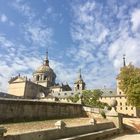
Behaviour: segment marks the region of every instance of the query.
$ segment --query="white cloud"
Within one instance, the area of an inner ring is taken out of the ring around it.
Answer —
[[[119,5],[116,1],[112,1],[112,3],[108,5],[103,5],[100,3],[93,1],[86,1],[79,4],[73,4],[72,7],[73,7],[74,19],[71,28],[71,33],[74,43],[78,44],[78,46],[73,47],[69,54],[80,65],[81,61],[84,70],[84,74],[86,75],[85,79],[89,87],[101,87],[107,84],[107,86],[113,86],[115,82],[115,76],[118,72],[123,63],[122,58],[123,54],[126,54],[127,64],[130,62],[137,66],[140,66],[140,62],[138,61],[140,58],[140,42],[139,44],[140,35],[136,31],[140,28],[139,15],[139,10],[134,10],[131,16],[129,13],[133,9],[128,9],[129,5]],[[131,21],[132,25],[133,34],[132,36],[131,29]],[[113,10],[112,12],[109,10]]]
[[[6,16],[8,15],[3,14],[1,15],[0,16],[0,22],[4,23],[8,23],[10,26],[14,26],[14,22],[10,21],[8,17]]]
[[[15,9],[16,9],[24,16],[31,20],[35,17],[35,14],[32,8],[30,8],[30,7],[27,3],[22,0],[17,0],[13,2],[12,5]]]
[[[42,27],[43,25],[42,23],[35,25],[35,23],[33,24],[29,24],[25,25],[23,33],[24,31],[25,35],[25,38],[29,41],[33,43],[34,45],[38,45],[38,47],[42,46],[45,47],[51,44],[52,38],[51,38],[53,33],[51,28],[46,27]]]
[[[24,38],[27,42],[32,44],[32,47],[38,47],[36,48],[44,47],[45,50],[46,48],[46,47],[50,46],[50,45],[52,42],[52,38],[53,32],[52,28],[48,27],[47,22],[44,23],[45,18],[46,19],[47,15],[51,14],[53,11],[51,7],[47,8],[43,14],[41,12],[40,18],[38,18],[39,14],[39,12],[38,12],[32,7],[30,2],[27,2],[23,0],[16,0],[12,5],[16,10],[25,17],[25,22],[20,25],[20,30],[24,37]],[[45,17],[44,16],[45,14]]]
[[[114,0],[104,3],[97,1],[88,0],[79,3],[72,2],[72,13],[70,13],[72,17],[70,31],[73,42],[72,47],[67,50],[65,56],[68,56],[65,61],[62,55],[61,60],[63,61],[59,61],[58,57],[54,56],[54,58],[56,57],[57,61],[51,58],[50,60],[50,64],[56,73],[59,82],[68,82],[72,85],[77,76],[78,69],[82,67],[83,78],[87,84],[87,88],[99,88],[105,86],[110,87],[115,86],[115,78],[117,71],[122,65],[122,55],[126,53],[127,63],[132,62],[138,66],[140,66],[140,62],[138,61],[140,58],[140,42],[139,44],[140,36],[138,33],[140,25],[139,18],[139,9],[132,10],[134,9],[128,4]],[[50,7],[46,9],[44,13],[36,13],[32,6],[31,8],[30,2],[26,2],[23,0],[16,0],[12,5],[23,17],[25,22],[20,25],[20,30],[22,35],[24,40],[26,44],[30,45],[28,48],[16,40],[13,41],[9,40],[4,36],[0,35],[0,51],[5,53],[0,53],[0,58],[4,61],[1,63],[0,74],[0,80],[4,82],[1,87],[6,90],[6,83],[12,75],[14,76],[20,72],[20,73],[31,76],[32,71],[34,71],[41,63],[39,49],[44,50],[53,42],[53,31],[52,27],[47,25],[47,20],[51,19],[51,21],[59,23],[60,19],[64,18],[64,23],[66,18],[61,16],[64,14],[56,13],[54,7]],[[5,73],[4,69],[7,69],[7,73]],[[68,63],[67,59],[71,59]],[[131,10],[133,12],[130,16]],[[131,27],[133,32],[130,31]],[[10,22],[8,16],[8,21]]]
[[[6,23],[8,19],[6,15],[4,14],[3,13],[0,17],[0,21],[4,23],[5,21]]]
[[[98,5],[94,4],[96,3],[92,1],[93,2],[90,2],[88,1],[83,4],[77,5],[73,5],[74,18],[71,30],[72,37],[74,41],[78,41],[82,44],[86,43],[85,42],[89,44],[89,42],[92,46],[93,49],[93,44],[99,44],[103,42],[107,36],[108,34],[108,30],[103,23],[99,21],[99,18],[101,18],[97,16],[100,15],[100,10],[98,11],[98,15],[96,10]]]
[[[1,53],[0,56],[1,61],[0,74],[1,86],[1,90],[6,91],[7,91],[7,88],[8,82],[11,76],[15,76],[19,73],[23,74],[24,75],[30,74],[30,78],[32,76],[32,72],[41,64],[41,62],[40,58],[39,53],[35,52],[30,52],[30,49],[27,49],[26,46],[24,46],[20,44],[17,42],[13,42],[9,40],[5,37],[1,35],[0,36],[0,51],[5,53]]]
[[[118,69],[122,66],[123,62],[122,64],[122,58],[123,54],[126,54],[126,58],[127,64],[131,62],[135,65],[138,66],[140,66],[140,61],[139,63],[140,55],[140,46],[139,48],[140,44],[139,39],[138,37],[134,37],[130,36],[128,32],[127,31],[125,32],[121,31],[124,32],[117,38],[119,39],[117,39],[110,44],[109,51],[109,57],[111,61],[112,59],[114,63],[114,67]]]
[[[15,76],[19,73],[30,76],[30,78],[32,77],[32,73],[41,63],[42,65],[41,58],[41,53],[42,52],[38,51],[41,47],[45,49],[46,51],[46,47],[50,46],[50,45],[52,41],[52,36],[53,34],[52,29],[47,26],[47,23],[42,22],[41,18],[39,19],[34,17],[38,16],[37,15],[34,11],[32,7],[30,7],[29,3],[26,2],[22,0],[17,0],[12,3],[12,8],[14,7],[19,13],[25,17],[24,21],[26,21],[24,23],[20,24],[17,28],[19,31],[23,36],[19,36],[13,40],[9,39],[6,35],[1,35],[0,33],[0,50],[1,54],[0,55],[0,59],[2,60],[0,70],[0,80],[2,81],[1,86],[1,90],[6,91],[7,91],[8,80],[9,80],[11,76]],[[9,18],[5,19],[3,18],[3,21],[8,22],[10,26],[14,26],[16,24],[8,19]],[[51,9],[48,9],[48,12],[51,12]],[[25,40],[21,42],[20,43],[21,39]],[[27,44],[31,46],[28,47],[26,46]]]
[[[133,31],[138,31],[136,30],[140,29],[140,9],[135,9],[132,14],[131,16],[132,28]]]
[[[78,63],[78,67],[83,69],[84,80],[85,80],[87,84],[87,88],[99,88],[105,86],[103,85],[107,85],[107,87],[112,87],[115,81],[110,83],[110,81],[112,81],[114,75],[112,71],[113,71],[113,67],[110,65],[108,65],[108,59],[105,53],[107,51],[107,47],[102,43],[106,43],[106,39],[110,32],[109,28],[107,28],[105,24],[99,19],[102,18],[98,15],[102,15],[102,6],[99,5],[93,1],[87,1],[84,3],[75,5],[72,5],[74,16],[73,22],[71,28],[71,33],[73,41],[77,44],[79,45],[74,47],[69,51],[69,55],[73,57],[73,61],[75,61]]]

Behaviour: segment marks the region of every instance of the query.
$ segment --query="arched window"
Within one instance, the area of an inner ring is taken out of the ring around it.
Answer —
[[[39,81],[39,75],[36,76],[36,81]]]
[[[47,76],[45,74],[44,76],[44,80],[46,80]]]
[[[79,83],[77,86],[77,89],[79,89]]]

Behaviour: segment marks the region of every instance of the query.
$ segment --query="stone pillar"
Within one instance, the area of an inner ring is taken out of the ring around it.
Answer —
[[[0,127],[0,137],[3,137],[5,135],[3,134],[7,132],[7,129],[3,127]]]
[[[120,129],[120,132],[124,131],[123,130],[123,124],[122,119],[122,115],[115,110],[115,109],[117,105],[117,101],[115,99],[111,101],[110,106],[112,107],[111,111],[107,112],[106,115],[107,119],[108,119],[114,122],[115,126]]]
[[[65,129],[66,127],[66,123],[64,121],[60,120],[55,123],[55,127],[58,129]]]

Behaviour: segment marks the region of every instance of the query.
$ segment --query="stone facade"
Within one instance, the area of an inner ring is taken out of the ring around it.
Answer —
[[[67,102],[67,98],[70,96],[73,96],[77,94],[82,94],[82,90],[85,90],[85,83],[83,79],[81,73],[81,69],[80,71],[77,78],[74,83],[74,88],[73,92],[72,90],[68,84],[56,84],[55,81],[56,75],[53,70],[54,69],[51,69],[49,65],[48,54],[47,54],[43,64],[33,73],[33,80],[31,81],[27,80],[27,78],[25,77],[17,76],[13,78],[9,81],[9,88],[8,92],[13,95],[26,98],[32,98],[45,97],[46,101],[56,101],[57,98],[57,101]],[[126,97],[119,87],[119,81],[117,78],[117,83],[116,90],[114,89],[109,89],[103,88],[105,89],[100,89],[103,93],[102,97],[100,99],[101,102],[104,102],[108,104],[113,100],[111,99],[116,99],[118,103],[118,104],[116,108],[118,112],[123,114],[131,116],[138,117],[140,116],[140,109],[128,105]],[[123,60],[124,61],[125,61],[124,57]]]
[[[9,83],[8,92],[9,93],[15,96],[23,97],[25,92],[26,79],[27,81],[26,77],[22,77],[19,75],[15,77],[10,79]]]
[[[32,80],[28,80],[27,77],[23,77],[19,75],[15,77],[11,78],[9,82],[8,93],[15,96],[25,98],[38,98],[42,93],[42,97],[46,97],[49,93],[59,91],[70,91],[71,89],[69,85],[67,84],[57,84],[55,83],[56,75],[53,70],[49,65],[48,53],[47,53],[43,64],[39,67],[33,73],[33,78]]]
[[[110,105],[110,104],[113,99],[117,100],[117,104],[116,108],[117,112],[121,113],[125,115],[128,115],[134,117],[140,117],[140,109],[132,106],[130,105],[128,105],[127,100],[127,98],[121,90],[120,91],[119,85],[119,81],[117,78],[117,89],[116,93],[111,93],[114,95],[104,95],[103,93],[103,95],[100,99],[101,102],[104,102]]]
[[[30,80],[29,81],[26,77],[22,77],[19,75],[20,76],[16,76],[16,77],[11,79],[9,82],[9,87],[8,92],[15,96],[16,98],[16,96],[22,98],[30,98],[34,99],[38,97],[38,94],[43,93],[44,93],[45,96],[47,96],[47,94],[49,91],[50,90],[45,87],[40,85],[39,85],[35,83]]]

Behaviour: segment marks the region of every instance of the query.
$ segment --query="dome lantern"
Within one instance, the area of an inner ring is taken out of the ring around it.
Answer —
[[[40,65],[37,69],[33,74],[33,80],[34,82],[46,87],[49,87],[54,85],[55,83],[56,74],[54,72],[52,68],[51,69],[49,65],[48,52],[46,52],[46,59],[45,57],[44,62],[41,66]]]

